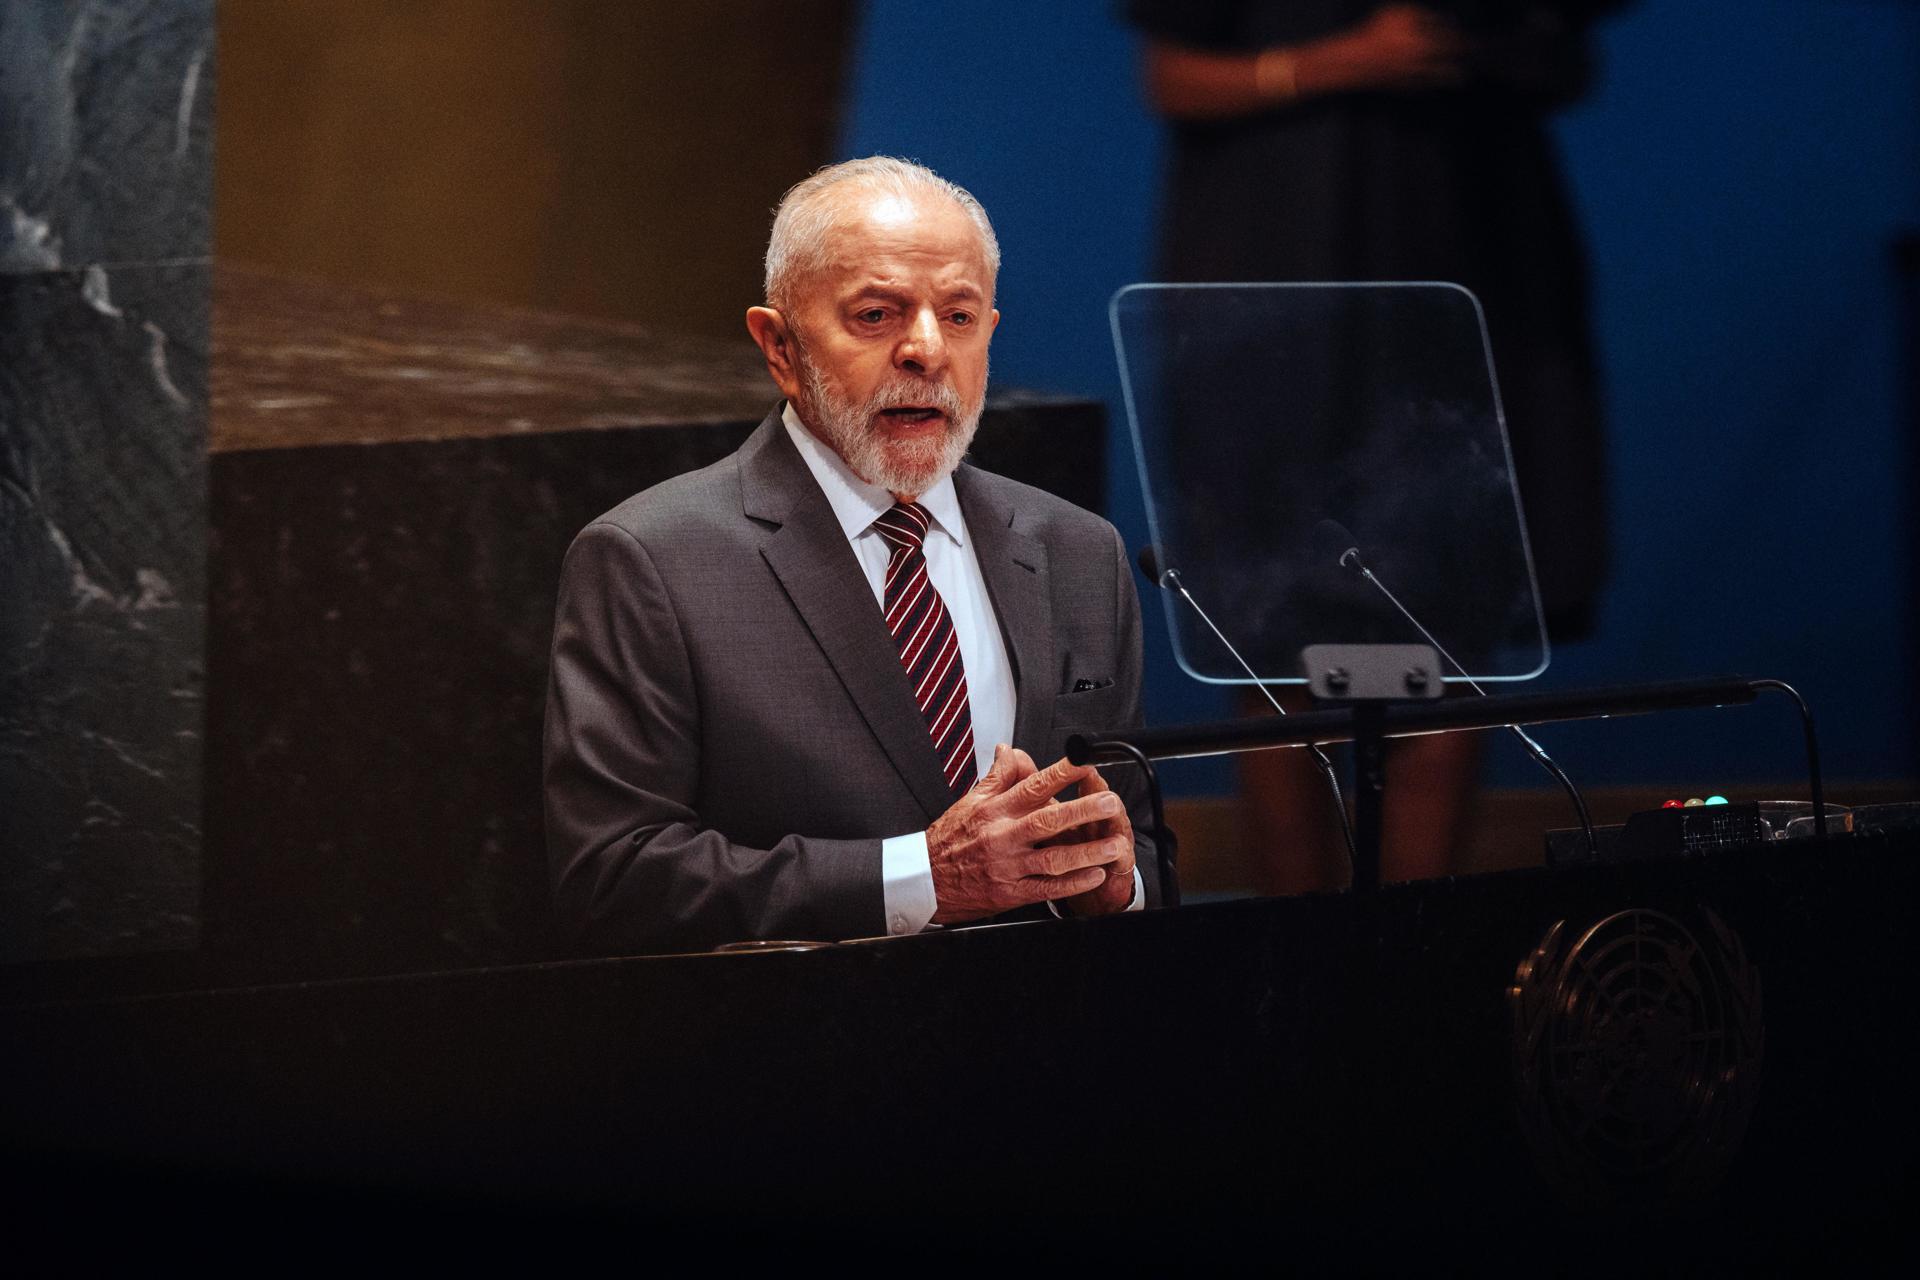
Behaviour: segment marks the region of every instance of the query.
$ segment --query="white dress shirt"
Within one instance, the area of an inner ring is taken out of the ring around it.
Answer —
[[[983,777],[991,767],[995,743],[1012,743],[1016,694],[1005,642],[949,475],[916,499],[932,518],[923,546],[928,577],[953,622],[967,684],[977,774]],[[786,430],[827,500],[882,608],[891,547],[872,524],[897,502],[891,492],[860,479],[840,457],[804,427],[789,403],[781,414]],[[882,882],[886,932],[896,936],[926,929],[937,907],[924,830],[887,838],[882,841]],[[1138,868],[1131,911],[1145,904]]]

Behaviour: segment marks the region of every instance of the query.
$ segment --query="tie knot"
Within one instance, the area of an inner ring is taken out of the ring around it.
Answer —
[[[875,519],[873,527],[896,549],[920,550],[931,519],[927,510],[918,503],[898,503]]]

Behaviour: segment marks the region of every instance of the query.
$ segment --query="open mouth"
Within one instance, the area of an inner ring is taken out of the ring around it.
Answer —
[[[933,421],[944,417],[939,409],[923,406],[902,406],[883,410],[879,414],[881,419],[894,424],[913,424]]]

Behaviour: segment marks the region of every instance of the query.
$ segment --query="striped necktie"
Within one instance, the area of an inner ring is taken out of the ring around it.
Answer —
[[[898,648],[915,701],[926,722],[932,744],[951,795],[957,798],[976,781],[974,742],[964,667],[952,621],[944,604],[927,575],[922,541],[930,525],[930,513],[917,503],[898,503],[875,520],[874,527],[891,547],[883,600],[886,622]]]

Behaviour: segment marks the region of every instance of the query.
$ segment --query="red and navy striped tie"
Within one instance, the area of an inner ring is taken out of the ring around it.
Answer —
[[[876,520],[873,525],[892,548],[885,581],[884,608],[887,625],[896,642],[914,699],[924,718],[950,794],[957,798],[976,782],[974,744],[964,667],[951,617],[927,575],[922,541],[931,522],[928,510],[916,503],[898,503]]]

